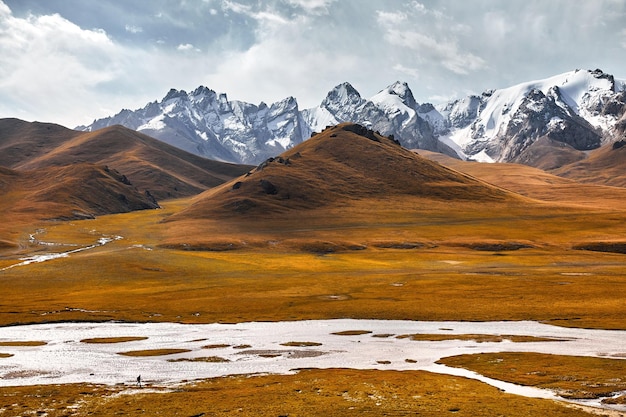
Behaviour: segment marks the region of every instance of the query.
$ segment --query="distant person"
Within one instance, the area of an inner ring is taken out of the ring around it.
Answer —
[[[137,382],[137,386],[141,388],[142,387],[141,382],[141,375],[139,375],[136,380]]]

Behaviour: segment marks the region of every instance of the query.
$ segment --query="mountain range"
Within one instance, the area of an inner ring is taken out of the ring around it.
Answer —
[[[93,132],[79,132],[52,123],[27,122],[17,119],[0,119],[0,210],[3,220],[0,225],[0,241],[14,241],[21,225],[43,220],[84,219],[107,214],[157,208],[161,200],[191,196],[227,181],[248,171],[252,167],[213,161],[186,152],[123,126],[113,126]]]
[[[407,83],[396,82],[368,99],[362,97],[354,87],[346,82],[334,87],[317,107],[301,110],[294,96],[269,105],[262,103],[256,105],[235,100],[229,101],[226,94],[221,94],[202,86],[190,93],[172,88],[161,101],[155,101],[138,110],[123,110],[114,116],[96,120],[90,126],[79,126],[77,130],[92,131],[119,124],[144,133],[192,153],[216,160],[249,164],[258,164],[308,139],[312,133],[322,131],[325,127],[345,122],[358,123],[385,136],[391,135],[404,146],[439,152],[462,159],[486,162],[516,162],[550,169],[584,159],[587,151],[623,138],[626,127],[626,81],[617,79],[599,70],[576,70],[544,79],[523,83],[507,88],[488,91],[439,105],[417,102]]]

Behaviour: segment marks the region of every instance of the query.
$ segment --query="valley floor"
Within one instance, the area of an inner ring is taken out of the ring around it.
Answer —
[[[370,203],[369,208],[345,207],[335,213],[311,213],[307,220],[286,218],[263,223],[209,221],[171,225],[162,221],[189,202],[181,200],[165,203],[163,209],[101,217],[94,220],[40,224],[37,230],[24,230],[21,247],[0,259],[0,325],[11,326],[36,323],[85,322],[235,323],[341,319],[486,322],[491,321],[533,321],[568,327],[626,330],[624,254],[578,249],[579,245],[601,242],[607,249],[618,248],[626,231],[626,213],[619,210],[562,208],[540,205],[533,211],[506,206],[481,210],[480,204],[470,210],[444,203],[419,206],[419,201],[411,202],[415,210],[407,211],[405,203],[390,208],[388,202]],[[16,415],[17,406],[34,411],[36,397],[47,416],[123,413],[127,415],[154,414],[157,403],[170,415],[224,415],[241,408],[243,415],[309,415],[313,414],[346,415],[363,413],[401,415],[423,409],[426,416],[444,413],[526,415],[531,410],[543,410],[530,415],[587,415],[582,411],[544,400],[509,396],[475,381],[412,370],[391,371],[385,361],[405,363],[409,356],[396,359],[383,355],[367,370],[347,370],[335,362],[332,370],[306,370],[295,375],[216,378],[172,391],[153,386],[158,393],[128,391],[127,377],[117,386],[92,385],[87,378],[83,384],[52,385],[1,389],[0,415]],[[204,229],[203,238],[185,242],[186,231],[193,227]],[[295,334],[279,342],[328,342]],[[202,369],[212,363],[179,362],[185,367]],[[268,402],[287,394],[282,389],[290,392],[282,407]],[[3,369],[18,355],[0,358]],[[458,346],[487,346],[477,342],[463,341]],[[254,341],[250,349],[273,350]],[[40,261],[14,266],[35,255]],[[137,350],[153,349],[136,340]],[[34,352],[52,347],[20,347]],[[196,354],[178,353],[181,360]],[[280,361],[271,357],[260,360],[269,363]],[[315,348],[284,347],[290,351]],[[384,333],[401,332],[354,328]],[[206,351],[201,356],[223,356]],[[622,362],[617,356],[602,360]],[[493,343],[497,352],[505,343]],[[527,343],[514,343],[517,351]],[[421,342],[403,341],[408,347]]]

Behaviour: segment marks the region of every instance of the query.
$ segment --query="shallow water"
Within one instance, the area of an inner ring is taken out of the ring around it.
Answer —
[[[69,383],[133,384],[139,374],[144,382],[156,384],[172,384],[184,381],[235,374],[274,373],[289,373],[301,368],[335,368],[402,370],[423,370],[478,379],[512,393],[533,397],[554,398],[553,392],[496,381],[465,370],[435,364],[441,358],[455,355],[488,352],[534,352],[566,355],[616,357],[626,355],[626,331],[615,331],[563,328],[534,322],[430,322],[343,319],[284,322],[257,322],[233,324],[210,324],[190,325],[171,323],[69,323],[20,326],[0,328],[0,341],[45,341],[47,345],[28,347],[0,347],[0,352],[15,355],[0,360],[0,384],[4,386]],[[394,336],[417,333],[434,334],[467,334],[520,335],[555,338],[559,341],[514,343],[506,340],[502,342],[482,342],[453,340],[436,342],[399,339]],[[134,357],[124,356],[117,353],[153,349],[186,349],[190,351],[173,355]],[[147,337],[146,340],[102,344],[84,343],[82,339],[106,337]],[[371,332],[358,335],[337,335],[332,333],[358,330]],[[316,346],[284,346],[289,342],[310,342]],[[224,362],[192,362],[188,360],[208,357]]]
[[[35,263],[40,263],[62,258],[66,258],[73,254],[93,249],[107,244],[116,240],[124,239],[122,236],[116,236],[114,237],[103,237],[98,239],[94,244],[63,252],[53,253],[47,253],[35,255],[28,257],[20,258],[20,262],[0,269],[0,272],[18,267],[26,266]],[[30,241],[36,242],[38,245],[47,246],[76,246],[78,245],[66,244],[58,244],[49,242],[35,241],[33,235],[31,235]]]

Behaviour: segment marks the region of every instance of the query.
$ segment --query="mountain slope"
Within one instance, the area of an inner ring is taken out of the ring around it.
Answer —
[[[81,132],[68,129],[62,126],[50,123],[28,122],[13,118],[8,118],[4,119],[0,119],[0,166],[15,168],[30,160],[44,155],[71,139],[82,134]]]
[[[553,203],[563,206],[582,206],[592,209],[602,208],[607,209],[613,208],[619,210],[623,209],[623,202],[626,198],[626,189],[618,187],[595,184],[588,181],[581,182],[539,169],[525,165],[509,163],[494,163],[488,164],[471,161],[463,161],[440,154],[426,151],[419,151],[421,155],[451,168],[500,187],[536,200]]]
[[[553,174],[572,179],[580,182],[607,185],[621,187],[626,187],[626,141],[622,140],[604,146],[589,153],[587,158],[565,165],[551,171]]]
[[[107,166],[120,172],[135,186],[143,192],[148,191],[158,200],[193,195],[224,182],[247,171],[247,167],[207,160],[130,129],[120,126],[114,126],[93,132],[79,132],[53,125],[23,122],[12,119],[1,119],[0,124],[0,164],[12,169],[23,170],[30,170],[56,166],[66,166],[78,163],[88,163]]]
[[[83,163],[78,163],[70,166],[52,167],[26,171],[17,171],[4,168],[0,168],[0,211],[3,217],[3,222],[20,222],[29,223],[33,221],[45,219],[77,219],[92,218],[99,215],[157,208],[158,204],[151,198],[130,185],[123,175],[109,168]]]
[[[307,216],[301,211],[323,207],[340,207],[353,201],[367,201],[371,199],[392,200],[406,197],[442,201],[495,202],[507,202],[523,201],[520,197],[434,163],[404,148],[390,138],[382,136],[360,125],[345,123],[328,129],[275,158],[271,158],[246,175],[199,195],[190,207],[171,217],[169,221],[238,216],[268,218],[298,211],[302,217]]]

